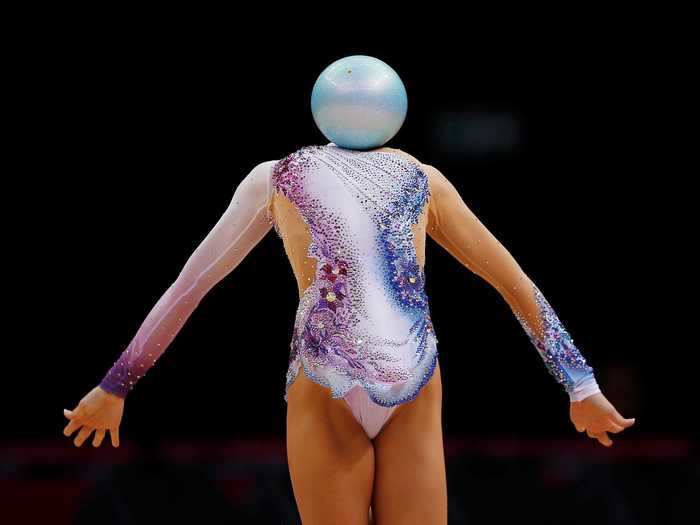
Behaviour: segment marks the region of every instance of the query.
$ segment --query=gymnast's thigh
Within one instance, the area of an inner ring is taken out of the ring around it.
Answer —
[[[442,391],[439,364],[432,377],[414,400],[398,407],[386,425],[374,439],[375,455],[375,475],[372,508],[377,525],[447,525],[447,491],[442,426]]]
[[[367,525],[371,498],[374,472],[374,453],[372,444],[343,399],[330,399],[328,390],[316,384],[308,385],[310,381],[300,368],[298,376],[290,387],[287,405],[287,425],[286,434],[288,462],[293,491],[303,525],[326,525],[330,523],[341,525]]]

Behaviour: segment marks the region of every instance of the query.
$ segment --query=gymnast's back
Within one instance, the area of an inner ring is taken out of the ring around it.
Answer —
[[[376,404],[389,407],[412,400],[429,381],[437,365],[437,340],[426,293],[425,254],[426,233],[463,265],[490,283],[504,298],[543,359],[551,375],[563,386],[573,402],[600,391],[591,368],[545,298],[510,254],[470,210],[453,184],[438,170],[397,149],[352,150],[329,144],[302,147],[282,159],[258,163],[238,184],[222,216],[195,249],[176,278],[148,314],[134,337],[100,382],[102,389],[124,398],[163,353],[209,290],[237,267],[246,256],[273,228],[281,239],[298,285],[299,298],[289,349],[284,400],[288,401],[289,388],[302,370],[312,382],[325,388],[331,398],[340,398],[359,384]]]
[[[324,146],[306,146],[275,163],[271,170],[271,193],[267,210],[269,219],[283,243],[298,283],[300,295],[290,346],[286,391],[295,379],[301,366],[309,378],[330,389],[333,398],[342,398],[354,385],[362,385],[376,404],[391,406],[411,400],[430,377],[436,364],[437,346],[425,289],[424,258],[428,200],[430,194],[427,175],[415,160],[395,150],[385,149],[362,151],[340,148],[332,143]]]

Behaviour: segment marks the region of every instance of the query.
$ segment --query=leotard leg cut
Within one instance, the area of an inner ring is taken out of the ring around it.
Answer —
[[[385,407],[374,403],[369,397],[366,391],[359,385],[355,385],[344,397],[358,423],[362,426],[369,439],[374,439],[385,425],[397,407],[398,406]]]

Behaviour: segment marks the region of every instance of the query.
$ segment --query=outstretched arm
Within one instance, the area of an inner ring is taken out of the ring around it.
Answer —
[[[126,397],[136,383],[163,353],[208,291],[239,265],[256,244],[268,233],[272,226],[268,219],[267,206],[272,194],[271,173],[275,160],[258,164],[238,185],[226,210],[213,228],[190,256],[177,278],[160,298],[145,319],[132,340],[99,384],[101,388],[122,398]]]
[[[575,346],[572,339],[539,289],[525,273],[510,253],[480,221],[468,207],[454,186],[439,170],[429,165],[422,165],[430,179],[431,197],[429,210],[428,233],[432,238],[465,266],[491,284],[502,296],[508,304],[542,358],[550,374],[563,386],[572,402],[582,400],[600,391],[595,378],[593,369]]]

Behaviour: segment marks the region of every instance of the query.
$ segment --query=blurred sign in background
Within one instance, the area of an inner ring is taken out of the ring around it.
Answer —
[[[492,158],[513,155],[521,145],[521,123],[512,110],[490,110],[481,108],[461,109],[452,106],[437,110],[428,125],[431,132],[431,146],[440,158],[448,158],[454,161],[463,161],[471,159]]]

